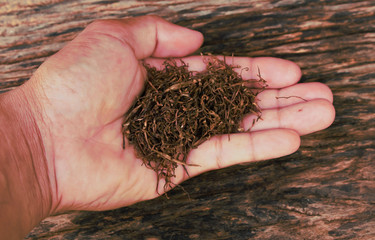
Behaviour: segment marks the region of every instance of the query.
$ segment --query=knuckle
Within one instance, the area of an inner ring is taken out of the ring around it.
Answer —
[[[95,20],[91,23],[90,23],[88,27],[93,27],[102,26],[108,24],[108,20],[104,19],[97,19],[99,20]]]
[[[140,17],[142,18],[142,20],[153,22],[160,21],[162,18],[156,15],[148,15]]]
[[[95,20],[88,25],[86,29],[104,29],[110,25],[114,25],[113,24],[115,20],[105,19],[97,19],[99,20]]]

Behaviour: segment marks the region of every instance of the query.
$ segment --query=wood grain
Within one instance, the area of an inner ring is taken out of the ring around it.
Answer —
[[[204,174],[188,181],[169,194],[170,200],[163,197],[128,207],[106,212],[74,212],[48,218],[33,230],[26,239],[375,239],[375,61],[375,1],[324,0],[271,0],[235,1],[226,0],[204,1],[114,1],[110,0],[96,1],[19,0],[0,3],[0,91],[7,91],[25,82],[42,62],[72,39],[91,21],[102,18],[118,18],[148,14],[157,14],[178,24],[199,30],[205,35],[205,42],[201,50],[215,54],[282,57],[297,62],[303,70],[303,82],[319,81],[328,84],[333,90],[337,117],[332,126],[326,130],[303,137],[301,149],[293,155],[260,163],[241,165]]]

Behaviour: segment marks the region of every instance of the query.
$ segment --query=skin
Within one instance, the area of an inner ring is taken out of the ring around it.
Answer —
[[[126,142],[126,149],[122,150],[122,138],[121,127],[123,115],[143,89],[146,74],[142,64],[143,60],[159,68],[165,57],[183,58],[191,70],[200,71],[204,69],[204,64],[201,56],[187,56],[197,50],[203,42],[203,36],[198,32],[174,25],[154,15],[120,20],[100,20],[92,23],[72,41],[61,50],[43,63],[28,82],[3,97],[7,109],[20,105],[28,106],[31,118],[28,122],[39,131],[41,137],[32,139],[44,148],[38,151],[38,166],[31,175],[39,177],[46,184],[38,184],[26,191],[40,190],[43,206],[48,210],[38,214],[30,214],[31,223],[22,229],[22,235],[27,234],[37,222],[49,215],[69,210],[107,210],[129,205],[160,196],[156,191],[157,181],[156,173],[142,165],[142,161],[136,158],[132,146]],[[245,79],[257,78],[258,68],[270,87],[259,95],[259,104],[263,112],[263,118],[247,133],[233,134],[228,142],[228,136],[215,136],[191,152],[188,157],[188,163],[200,165],[187,167],[190,177],[209,171],[245,162],[260,161],[287,155],[296,151],[300,145],[300,136],[327,128],[334,120],[335,113],[332,103],[332,93],[328,87],[320,83],[308,83],[298,84],[302,72],[295,63],[285,60],[273,58],[260,58],[228,57],[227,62],[250,68],[242,73]],[[182,167],[177,167],[174,182],[177,184],[189,179]],[[250,128],[254,116],[248,114],[242,123],[246,130]],[[164,181],[159,180],[159,193],[163,192]],[[298,96],[302,98],[275,98],[278,96]],[[36,162],[33,156],[26,161]],[[13,228],[5,230],[12,235]],[[29,208],[38,208],[30,203]]]

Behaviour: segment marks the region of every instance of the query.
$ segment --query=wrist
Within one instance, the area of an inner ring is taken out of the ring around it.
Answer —
[[[49,171],[41,133],[36,120],[35,113],[33,113],[32,99],[29,99],[20,88],[10,92],[0,95],[0,133],[2,141],[0,148],[0,187],[1,195],[0,208],[2,212],[0,234],[3,236],[9,236],[9,239],[23,237],[41,220],[51,214],[52,204],[51,184],[48,173]]]

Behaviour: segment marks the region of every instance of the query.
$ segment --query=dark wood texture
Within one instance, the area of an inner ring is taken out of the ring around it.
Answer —
[[[303,70],[303,82],[318,81],[328,84],[333,90],[337,117],[332,126],[326,130],[303,137],[301,149],[293,155],[260,163],[237,166],[204,174],[188,181],[182,185],[185,190],[178,188],[169,193],[170,200],[163,197],[112,211],[102,212],[75,212],[47,218],[29,234],[28,239],[375,239],[375,19],[375,1],[364,1],[334,0],[269,0],[237,1],[223,0],[201,1],[91,1],[87,0],[75,1],[47,0],[12,1],[0,3],[0,91],[9,90],[25,82],[39,65],[49,56],[57,51],[95,18],[117,18],[154,13],[178,24],[199,30],[205,34],[205,41],[202,51],[218,54],[249,56],[272,56],[285,58],[297,62]]]

